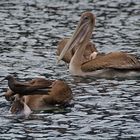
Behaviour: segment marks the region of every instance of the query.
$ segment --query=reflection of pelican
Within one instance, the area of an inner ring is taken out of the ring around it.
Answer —
[[[94,59],[95,59],[96,56],[98,52],[96,48],[95,49],[95,44],[91,42],[89,42],[86,44],[86,48],[83,55],[82,60],[83,63],[89,60]],[[74,48],[72,50],[68,51],[67,52],[62,59],[67,63],[69,63],[72,57],[77,49],[78,46],[74,46]],[[59,56],[63,49],[70,39],[71,38],[65,38],[61,40],[58,45],[57,51],[57,55]]]
[[[45,86],[44,90],[41,88],[40,90],[39,88],[35,90],[31,91],[29,90],[28,92],[26,89],[26,93],[19,93],[21,92],[15,94],[11,89],[7,89],[9,90],[5,93],[5,98],[8,100],[15,100],[11,102],[13,103],[12,104],[11,109],[10,108],[11,113],[16,114],[22,114],[27,115],[31,113],[31,110],[41,110],[46,108],[47,106],[52,105],[57,105],[55,104],[61,105],[65,105],[69,103],[72,98],[72,92],[70,88],[64,81],[58,80],[46,80],[46,87]],[[44,78],[35,79],[31,80],[35,82],[32,83],[36,83],[36,86],[40,85],[38,86],[43,87],[41,85],[41,83],[44,87]],[[33,85],[30,84],[28,87]],[[48,84],[49,82],[49,85],[47,85]],[[48,86],[48,90],[47,88]],[[37,84],[38,82],[38,85]],[[35,85],[34,86],[35,88]]]
[[[140,61],[134,56],[126,53],[120,52],[114,52],[102,55],[98,57],[98,56],[94,59],[84,62],[84,63],[81,61],[85,50],[85,48],[91,37],[93,28],[94,28],[95,24],[95,17],[92,13],[88,12],[84,12],[86,13],[83,13],[76,29],[76,30],[71,38],[65,46],[60,55],[58,59],[59,62],[64,57],[67,52],[68,51],[72,50],[73,47],[78,46],[76,51],[73,56],[70,62],[69,68],[70,72],[74,75],[80,75],[84,76],[85,75],[104,76],[123,76],[128,73],[129,71],[132,74],[140,73]],[[135,71],[136,72],[131,72],[133,71]],[[123,73],[122,74],[122,75],[119,74]]]

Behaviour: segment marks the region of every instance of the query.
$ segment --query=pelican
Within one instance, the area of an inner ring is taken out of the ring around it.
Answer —
[[[19,93],[16,92],[16,93],[9,88],[5,94],[4,97],[5,95],[6,100],[11,101],[12,103],[10,110],[11,113],[14,114],[21,114],[27,116],[34,110],[42,110],[51,105],[68,105],[72,98],[72,92],[69,86],[64,81],[60,80],[49,80],[46,83],[46,86],[44,90],[42,88],[41,84],[42,84],[44,88],[44,80],[46,80],[47,81],[47,79],[41,78],[33,79],[34,82],[32,82],[34,86],[33,87],[37,86],[38,88],[41,87],[41,90],[38,89],[29,91],[23,92],[20,93],[20,92],[19,88],[18,91]],[[25,83],[30,83],[31,88],[32,87],[31,82],[27,82]],[[20,85],[25,85],[22,83],[20,83]],[[26,84],[25,88],[27,86]],[[48,86],[49,90],[47,88]],[[21,88],[23,88],[22,86]],[[35,83],[37,84],[34,84]],[[45,90],[46,89],[48,90]]]
[[[76,45],[77,47],[77,49],[70,61],[69,65],[69,69],[72,75],[83,76],[90,75],[97,76],[102,77],[100,76],[107,77],[116,77],[129,76],[133,76],[140,75],[140,61],[133,55],[127,53],[121,52],[112,52],[102,55],[98,56],[94,59],[89,60],[85,62],[82,61],[83,56],[87,45],[92,35],[92,32],[95,25],[95,15],[90,12],[84,12],[81,17],[77,27],[75,31],[72,36],[66,44],[64,48],[60,54],[58,58],[58,62],[62,59],[64,58],[65,54],[69,51],[71,51]]]
[[[95,59],[98,53],[98,50],[96,48],[94,43],[92,42],[88,42],[86,46],[86,48],[83,55],[82,60],[83,63],[89,60],[94,59]],[[57,53],[58,57],[61,53],[63,49],[70,39],[71,38],[63,38],[58,44],[56,55]],[[74,54],[77,49],[77,46],[75,46],[72,50],[68,51],[67,52],[62,59],[64,62],[69,63],[70,63],[70,61]]]

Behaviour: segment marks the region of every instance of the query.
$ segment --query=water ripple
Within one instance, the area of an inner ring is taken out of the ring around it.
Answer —
[[[91,139],[111,140],[115,139],[126,140],[136,140],[140,139],[140,99],[139,95],[140,87],[140,79],[99,79],[88,77],[87,78],[75,77],[69,74],[67,65],[63,63],[56,65],[56,50],[57,44],[61,38],[70,36],[74,30],[82,12],[87,11],[92,11],[96,16],[96,27],[92,37],[97,47],[101,52],[118,51],[127,51],[140,56],[140,42],[139,40],[140,26],[139,22],[140,18],[140,12],[139,8],[140,4],[139,0],[126,0],[122,1],[114,0],[94,0],[84,1],[77,0],[73,1],[69,0],[25,0],[21,1],[17,0],[0,0],[0,58],[1,56],[0,65],[0,78],[2,78],[9,73],[17,75],[20,79],[31,78],[38,76],[45,76],[50,79],[65,79],[67,83],[71,86],[74,96],[72,103],[72,106],[64,109],[60,108],[43,111],[35,112],[27,118],[24,118],[12,115],[8,111],[11,105],[5,101],[4,97],[0,97],[0,135],[1,139],[9,140],[14,139],[30,139],[28,140],[38,139],[45,140],[56,139],[93,140]],[[7,82],[3,82],[0,89],[2,94],[5,91],[7,87]]]

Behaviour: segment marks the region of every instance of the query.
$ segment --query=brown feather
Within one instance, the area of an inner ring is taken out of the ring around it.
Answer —
[[[105,55],[103,55],[98,57],[98,56],[94,59],[87,62],[83,63],[81,67],[82,71],[87,72],[103,69],[110,69],[108,68],[115,69],[122,69],[120,70],[124,69],[126,70],[139,69],[140,71],[140,62],[137,58],[132,55],[126,53],[120,52],[111,52],[113,53],[109,53]]]
[[[94,52],[98,52],[96,48],[94,43],[90,42],[88,42],[85,48],[85,50],[83,56],[83,62],[84,62],[90,59],[90,55]],[[67,63],[70,63],[70,61],[78,47],[79,46],[75,46],[72,50],[67,52],[64,56],[62,60]],[[65,38],[61,40],[58,44],[57,50],[56,54],[59,56],[65,46],[69,40],[71,38]]]

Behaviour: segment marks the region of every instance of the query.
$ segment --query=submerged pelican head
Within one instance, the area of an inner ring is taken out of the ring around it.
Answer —
[[[83,13],[81,17],[77,27],[71,38],[66,45],[62,51],[59,57],[58,58],[58,62],[63,58],[66,52],[70,50],[74,47],[78,45],[85,45],[89,42],[90,36],[91,38],[92,33],[95,23],[95,16],[90,12],[86,12],[84,13]]]
[[[31,113],[32,112],[28,105],[23,101],[23,97],[17,99],[17,97],[16,97],[12,104],[11,109],[10,107],[10,112],[13,114],[24,116],[29,116]]]

